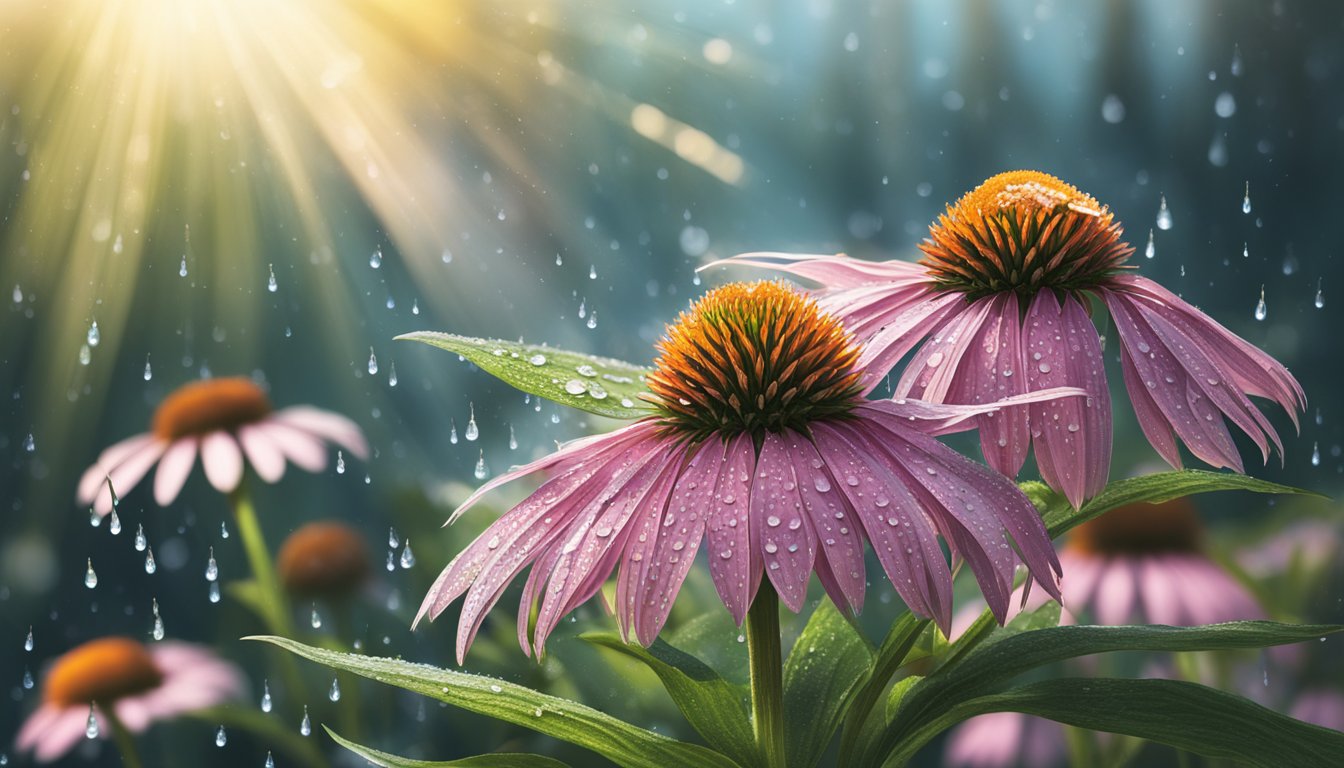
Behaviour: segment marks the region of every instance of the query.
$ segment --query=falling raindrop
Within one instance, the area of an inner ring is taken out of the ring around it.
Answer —
[[[577,311],[577,316],[581,319],[585,318],[587,314],[586,303],[586,298],[580,301],[581,302]]]
[[[300,733],[304,736],[309,736],[311,733],[311,723],[307,707],[305,704],[304,709],[304,715],[300,725]]]
[[[390,310],[395,309],[396,304],[393,296],[389,293],[385,304],[386,308]]]
[[[597,322],[597,313],[594,309],[590,314],[586,324],[587,328],[592,329],[596,328]]]
[[[396,528],[389,527],[388,538],[388,545],[390,549],[394,549],[398,547],[400,543],[400,539],[395,529]]]
[[[1145,258],[1152,259],[1155,255],[1155,251],[1154,230],[1150,228],[1149,237],[1144,252]]]
[[[369,374],[374,376],[378,371],[378,364],[372,346],[370,349],[370,355],[367,368]]]
[[[451,263],[453,260],[453,255],[451,250],[445,248],[441,253],[441,259],[442,263],[447,264]]]
[[[1159,209],[1156,216],[1156,224],[1157,228],[1165,231],[1171,229],[1173,224],[1172,217],[1166,201],[1165,195],[1161,196]]]
[[[1318,285],[1314,300],[1314,307],[1321,310],[1324,306],[1324,301],[1321,283],[1321,279],[1318,278]]]
[[[383,255],[380,248],[378,248],[370,255],[369,264],[371,268],[376,269],[380,268]]]
[[[223,539],[228,539],[230,535],[226,525],[225,521],[221,520],[220,525],[220,537]]]
[[[311,609],[310,622],[312,628],[317,629],[322,626],[322,620],[318,612],[315,603]]]
[[[109,514],[109,530],[112,535],[117,535],[121,532],[122,528],[121,522],[115,509]]]
[[[215,736],[214,742],[216,746],[222,748],[227,744],[227,737],[225,729],[223,725],[220,725]]]
[[[87,332],[86,338],[87,344],[90,348],[99,346],[101,336],[97,321],[93,320],[91,325]]]
[[[404,569],[408,569],[414,566],[415,562],[415,558],[412,552],[408,537],[405,543],[400,558],[400,566]]]
[[[411,311],[413,315],[420,315],[420,310],[418,304],[418,299],[413,299],[413,303],[412,306]]]
[[[595,280],[597,276],[597,273],[595,265],[591,265],[590,268],[589,277],[591,280]]]
[[[557,252],[555,260],[555,264],[558,266],[563,266],[563,260],[561,254]]]
[[[1243,247],[1243,258],[1248,258],[1249,256],[1248,244],[1244,242]]]
[[[395,553],[393,550],[389,550],[387,554],[386,563],[386,570],[389,572],[394,572],[396,567],[395,562]]]
[[[1260,296],[1254,311],[1254,316],[1257,321],[1265,321],[1267,314],[1267,310],[1265,298],[1265,290],[1263,284],[1262,286]]]
[[[12,294],[12,299],[15,304],[23,303],[23,292],[20,285],[16,284],[14,287]]]
[[[263,694],[260,701],[260,707],[263,713],[268,713],[272,711],[273,705],[272,695],[269,689],[268,680],[263,680]]]
[[[450,419],[450,430],[449,439],[451,444],[457,444],[459,440],[458,439],[458,434],[455,426],[455,422]]]
[[[338,453],[336,465],[336,470],[337,474],[344,474],[346,467],[342,451],[338,449]]]
[[[1252,209],[1251,201],[1249,195],[1249,181],[1247,181],[1245,187],[1245,191],[1241,209],[1244,214],[1250,214]]]
[[[488,468],[485,462],[482,451],[475,466],[474,473],[474,477],[479,480],[482,480],[486,478],[488,474]]]
[[[1313,442],[1313,450],[1311,456],[1311,462],[1312,466],[1320,466],[1321,458],[1318,442]]]
[[[23,448],[28,453],[35,453],[35,441],[34,436],[30,431],[23,441]]]
[[[394,361],[390,366],[388,381],[389,387],[396,387],[398,383],[398,379]]]
[[[30,669],[25,666],[22,683],[24,689],[30,690],[34,687],[35,683]]]
[[[97,738],[99,734],[99,726],[95,714],[94,705],[90,703],[90,708],[85,731],[86,738],[91,740]]]
[[[267,285],[267,290],[272,293],[277,292],[278,286],[275,274],[273,268],[273,264],[268,264],[269,274]]]
[[[213,547],[210,547],[206,569],[204,574],[207,581],[212,582],[216,581],[218,577],[218,569],[216,560],[213,553]]]
[[[339,701],[341,697],[341,692],[338,680],[334,677],[331,686],[328,692],[328,698],[333,702]]]
[[[150,355],[147,353],[143,374],[144,381],[151,381],[153,375],[150,360]]]
[[[275,768],[275,763],[272,755],[270,751],[268,751],[264,765],[264,768]]]
[[[1243,62],[1239,46],[1234,46],[1234,50],[1230,66],[1230,73],[1234,76],[1238,77],[1242,75],[1243,71]]]
[[[144,566],[145,572],[148,574],[154,574],[158,568],[153,554],[152,547],[146,546],[146,556]]]
[[[474,417],[474,404],[469,404],[470,410],[469,420],[465,429],[463,435],[468,442],[478,440],[479,434],[479,429]]]
[[[90,506],[89,513],[89,518],[91,527],[96,528],[100,527],[102,522],[102,517],[98,515],[94,508]]]
[[[27,652],[32,652],[34,648],[34,640],[32,627],[30,627],[24,642],[24,650]]]
[[[92,566],[90,557],[87,563],[87,568],[84,580],[84,583],[87,588],[92,589],[96,587],[98,583],[98,578]]]
[[[142,524],[138,524],[134,542],[135,549],[138,551],[144,551],[147,546],[147,540],[143,530]]]
[[[211,604],[216,604],[220,601],[221,597],[220,587],[218,582],[210,582],[208,590],[208,599]]]
[[[156,641],[162,640],[165,635],[165,631],[164,624],[161,617],[156,599],[152,599],[152,604],[153,624],[151,634],[152,638]]]
[[[84,343],[80,348],[78,355],[78,359],[81,365],[88,366],[91,361],[91,351],[88,345]]]
[[[511,424],[509,427],[509,437],[508,446],[510,450],[516,450],[518,447],[518,442],[515,433],[514,428]]]
[[[180,277],[186,278],[188,274],[188,269],[187,264],[186,257],[184,254],[181,259],[178,273]]]

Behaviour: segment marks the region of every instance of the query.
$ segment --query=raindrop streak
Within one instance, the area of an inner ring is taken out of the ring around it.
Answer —
[[[145,382],[151,381],[153,375],[150,360],[150,355],[147,353],[143,374],[143,378]]]
[[[93,320],[86,337],[87,344],[90,348],[99,346],[101,336],[97,321]]]
[[[188,274],[188,270],[187,263],[185,255],[181,259],[179,270],[178,272],[179,276],[185,278]]]
[[[138,524],[134,542],[135,549],[138,551],[144,551],[147,546],[147,540],[143,530],[142,524]]]
[[[396,387],[398,383],[398,379],[395,366],[395,361],[390,366],[388,381],[389,387]]]
[[[1234,50],[1230,66],[1230,73],[1234,76],[1238,77],[1242,75],[1243,71],[1243,63],[1241,53],[1238,46],[1234,46]]]
[[[122,528],[121,522],[115,509],[109,514],[109,530],[112,535],[117,535],[121,532]]]
[[[268,264],[269,275],[267,285],[267,290],[272,293],[277,292],[278,288],[277,280],[273,268],[273,264]]]
[[[272,711],[273,703],[269,687],[268,680],[263,680],[263,694],[261,698],[260,707],[263,713],[268,713]]]
[[[1321,283],[1321,279],[1318,279],[1318,285],[1314,300],[1314,307],[1321,310],[1324,306],[1324,301]]]
[[[311,611],[310,622],[312,628],[317,629],[322,626],[322,620],[314,604]]]
[[[1243,248],[1243,258],[1248,258],[1249,256],[1248,244],[1244,241]]]
[[[207,564],[204,575],[207,581],[212,582],[216,581],[218,577],[218,569],[216,560],[213,553],[213,547],[210,547]]]
[[[1260,295],[1260,296],[1254,311],[1254,316],[1257,321],[1265,321],[1267,314],[1267,310],[1265,298],[1265,290],[1263,284]]]
[[[514,428],[511,424],[509,427],[509,439],[508,446],[510,450],[515,450],[518,448],[518,444],[514,430]]]
[[[458,435],[454,422],[450,419],[450,433],[449,437],[450,443],[455,445],[459,442]]]
[[[97,738],[99,734],[99,726],[95,714],[94,705],[91,703],[85,731],[86,738],[91,740]]]
[[[1154,258],[1155,253],[1154,230],[1150,228],[1149,237],[1144,252],[1145,257],[1149,259]]]
[[[32,652],[34,648],[34,640],[32,627],[30,627],[24,642],[24,650],[27,652]]]
[[[1171,215],[1164,195],[1161,196],[1159,209],[1156,216],[1156,224],[1157,228],[1165,231],[1171,229],[1173,224]]]
[[[90,364],[91,360],[91,353],[89,345],[85,344],[80,347],[78,357],[80,364],[86,366]]]
[[[338,449],[338,453],[336,465],[336,470],[337,474],[344,474],[346,467],[342,451]]]
[[[222,748],[227,744],[227,737],[224,726],[220,725],[215,736],[214,742],[216,746]]]
[[[87,563],[87,568],[84,580],[84,583],[87,588],[92,589],[96,587],[98,583],[98,578],[92,566],[90,557]]]
[[[144,566],[146,574],[154,574],[157,569],[157,565],[153,555],[152,547],[146,546],[146,557]]]
[[[328,698],[333,702],[339,701],[341,697],[341,692],[337,678],[333,678],[331,686],[328,693]]]
[[[305,704],[304,709],[304,715],[300,725],[300,732],[304,737],[311,735],[311,723],[307,707]]]
[[[412,552],[408,537],[405,543],[400,558],[400,566],[404,569],[410,569],[415,563],[415,558]]]
[[[474,404],[469,404],[470,410],[469,420],[465,429],[463,435],[468,442],[478,440],[479,434],[479,429],[474,417]]]
[[[227,528],[225,521],[221,520],[220,527],[220,537],[223,539],[228,539],[230,535]]]
[[[386,563],[386,570],[389,572],[394,572],[396,567],[395,562],[395,553],[393,550],[389,550],[387,554]]]
[[[1252,209],[1251,201],[1249,195],[1249,180],[1246,183],[1244,196],[1241,209],[1244,214],[1250,214]]]
[[[208,596],[209,603],[216,604],[220,601],[221,597],[220,587],[218,582],[213,582],[209,583]]]
[[[475,466],[474,473],[475,478],[479,480],[485,479],[488,475],[488,468],[484,460],[482,451]]]
[[[1319,446],[1318,442],[1313,442],[1313,450],[1311,456],[1311,462],[1312,466],[1319,466],[1321,461]]]
[[[597,276],[597,273],[595,265],[591,265],[590,268],[589,277],[591,280],[595,280]]]
[[[372,346],[370,349],[370,356],[367,368],[369,374],[374,376],[378,371],[378,364]]]
[[[163,622],[160,615],[158,604],[156,599],[152,599],[152,611],[154,620],[153,623],[151,635],[154,640],[158,641],[163,639],[165,635],[165,630]]]

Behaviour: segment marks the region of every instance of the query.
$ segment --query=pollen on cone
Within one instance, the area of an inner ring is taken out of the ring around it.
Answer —
[[[61,705],[87,704],[93,702],[109,702],[157,687],[163,681],[163,673],[157,668],[148,650],[143,644],[125,637],[108,637],[88,642],[69,651],[58,659],[46,679],[43,690],[46,701]]]
[[[217,430],[232,430],[244,425],[262,420],[271,412],[271,405],[265,393],[251,380],[241,377],[230,377],[192,382],[179,388],[162,401],[154,415],[153,430],[156,436],[166,440],[195,435],[204,435]]]

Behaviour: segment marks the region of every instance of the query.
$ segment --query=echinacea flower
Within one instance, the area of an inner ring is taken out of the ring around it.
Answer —
[[[49,670],[42,685],[43,702],[27,719],[16,738],[19,751],[32,751],[39,762],[55,761],[87,735],[91,713],[97,724],[97,735],[106,739],[113,731],[105,717],[110,713],[131,732],[141,732],[155,722],[169,719],[240,697],[244,678],[236,667],[202,646],[168,641],[147,645],[125,637],[105,637],[82,644],[61,656]]]
[[[155,412],[151,431],[128,438],[106,448],[80,480],[77,496],[79,504],[92,504],[97,514],[106,515],[113,509],[112,489],[123,495],[138,483],[157,462],[153,496],[161,507],[172,503],[184,485],[199,453],[208,481],[222,494],[235,490],[242,480],[245,458],[261,479],[272,484],[282,478],[288,461],[310,472],[322,471],[327,461],[327,442],[336,443],[360,458],[367,458],[368,446],[359,428],[343,416],[309,406],[296,406],[274,412],[266,394],[252,380],[237,377],[201,380],[184,385],[165,398]]]
[[[1064,764],[1068,752],[1063,727],[1056,722],[1015,712],[997,712],[971,718],[952,731],[945,748],[943,763],[948,768],[1013,768],[1018,765],[1033,768],[1048,768]]]
[[[1142,431],[1164,460],[1180,468],[1179,440],[1199,459],[1213,466],[1244,470],[1224,419],[1248,434],[1268,461],[1270,442],[1282,453],[1282,443],[1268,420],[1247,396],[1264,397],[1285,407],[1295,424],[1306,399],[1300,385],[1282,365],[1152,280],[1133,274],[1126,261],[1134,249],[1120,240],[1122,229],[1105,205],[1044,172],[1018,171],[994,176],[947,208],[922,245],[921,262],[869,262],[842,256],[745,254],[725,262],[771,268],[821,283],[817,297],[822,308],[837,315],[866,347],[860,364],[878,379],[922,342],[895,387],[894,397],[973,405],[1050,387],[1076,386],[1091,393],[1087,399],[1067,398],[1008,408],[978,417],[981,445],[987,462],[1007,476],[1018,474],[1033,443],[1040,475],[1076,507],[1105,487],[1110,464],[1112,433],[1111,406],[1099,337],[1092,320],[1089,294],[1106,308],[1118,333],[1123,376]]]
[[[293,532],[282,544],[276,559],[276,565],[280,582],[290,594],[298,597],[337,599],[347,597],[357,590],[368,578],[371,569],[363,537],[351,527],[333,520],[306,524]]]
[[[703,539],[715,588],[736,622],[741,623],[765,576],[791,611],[801,610],[812,570],[838,607],[859,610],[865,593],[864,541],[870,541],[889,579],[912,610],[950,625],[952,576],[939,540],[968,563],[996,614],[1004,616],[1019,556],[1047,592],[1057,596],[1057,560],[1036,510],[1009,480],[943,446],[931,436],[955,430],[995,406],[957,407],[898,400],[867,402],[861,396],[859,349],[837,321],[802,294],[780,283],[729,284],[705,294],[668,329],[648,381],[654,414],[609,434],[572,441],[554,453],[484,484],[454,514],[453,519],[503,483],[543,471],[550,475],[540,488],[493,523],[445,568],[427,595],[416,619],[436,616],[465,592],[456,644],[459,663],[484,618],[510,581],[530,566],[519,615],[541,600],[531,640],[539,653],[560,618],[594,595],[617,569],[615,609],[623,635],[649,644],[659,632]],[[529,653],[528,620],[519,619],[519,642]],[[1040,394],[1049,397],[1081,395],[1076,389]]]

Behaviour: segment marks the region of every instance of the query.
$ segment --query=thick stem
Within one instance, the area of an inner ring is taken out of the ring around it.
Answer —
[[[293,638],[295,634],[285,597],[280,590],[266,543],[245,482],[228,495],[233,509],[237,529],[256,584],[264,620],[273,634]]]
[[[761,585],[746,617],[746,631],[748,642],[753,727],[757,749],[764,768],[786,768],[785,754],[782,677],[782,656],[777,592],[766,578]]]
[[[98,711],[110,727],[114,742],[121,756],[123,765],[127,768],[142,768],[142,763],[132,735],[116,714],[114,704],[98,705]]]

